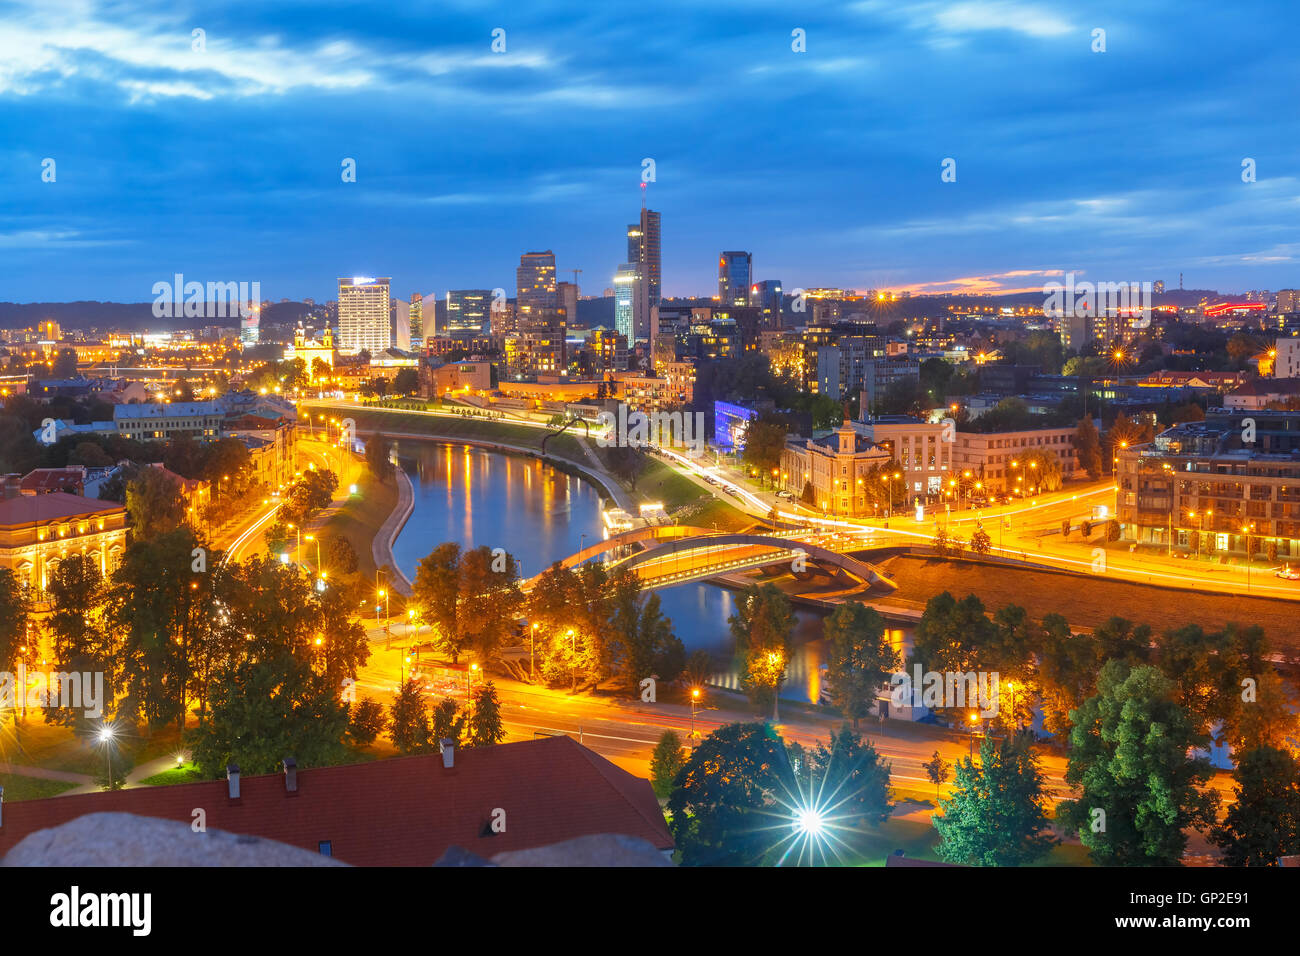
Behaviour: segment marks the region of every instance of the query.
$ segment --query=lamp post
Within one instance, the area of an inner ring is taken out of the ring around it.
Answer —
[[[975,735],[975,729],[978,724],[978,718],[975,712],[972,711],[969,718],[970,728],[970,732],[968,744],[968,757],[973,761],[973,743]]]
[[[534,660],[535,638],[538,626],[538,622],[533,622],[530,629],[530,681],[534,681]]]
[[[691,711],[690,734],[690,739],[694,747],[695,731],[695,722],[696,710],[700,695],[700,688],[692,688],[691,695]]]
[[[111,747],[113,746],[114,734],[114,729],[111,724],[105,723],[99,731],[99,738],[105,749],[106,763],[106,774],[108,782],[108,789],[113,790],[113,776],[111,760]]]

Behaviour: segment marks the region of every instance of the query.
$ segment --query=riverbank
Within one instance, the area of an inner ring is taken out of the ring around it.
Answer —
[[[1294,632],[1295,604],[1284,600],[1198,593],[1114,580],[967,561],[951,561],[901,555],[887,559],[883,565],[900,587],[894,594],[877,599],[880,603],[920,611],[929,599],[945,591],[959,598],[972,593],[978,595],[989,612],[1009,603],[1023,607],[1034,619],[1056,612],[1077,628],[1095,628],[1116,615],[1160,631],[1193,623],[1209,630],[1233,623],[1241,625],[1260,624],[1276,650],[1292,655],[1300,654],[1300,636]]]
[[[637,515],[642,504],[659,503],[683,523],[716,524],[720,530],[739,530],[752,524],[754,520],[652,456],[643,454],[637,471],[627,479],[615,473],[606,449],[599,448],[574,433],[554,434],[555,428],[479,417],[342,405],[312,404],[332,416],[352,417],[359,435],[382,434],[392,439],[469,445],[508,454],[517,454],[542,460],[560,470],[583,478],[597,488],[605,499],[630,514]]]

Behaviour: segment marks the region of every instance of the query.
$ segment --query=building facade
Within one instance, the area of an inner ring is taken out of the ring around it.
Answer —
[[[0,566],[11,570],[19,582],[30,587],[37,602],[44,600],[50,576],[62,560],[74,555],[93,558],[104,576],[118,568],[126,546],[126,511],[123,505],[60,492],[22,496],[0,499]]]
[[[1034,487],[1029,470],[1020,466],[1019,458],[1031,450],[1051,455],[1059,461],[1062,480],[1070,480],[1079,468],[1077,456],[1073,442],[1077,428],[1063,427],[1005,432],[982,433],[957,431],[954,443],[953,464],[956,472],[963,475],[968,472],[991,492],[1008,493],[1023,490],[1027,493]]]
[[[738,306],[750,305],[751,286],[753,281],[752,262],[752,254],[745,251],[725,251],[720,254],[718,265],[718,297],[723,305]]]
[[[1152,443],[1118,451],[1118,515],[1125,540],[1182,552],[1253,554],[1270,554],[1289,559],[1300,558],[1300,411],[1251,411],[1244,413],[1215,409],[1201,422],[1182,423],[1158,434]]]
[[[782,487],[798,498],[829,515],[860,517],[874,514],[880,499],[868,485],[874,478],[877,469],[890,461],[890,451],[858,432],[853,423],[846,421],[829,436],[818,439],[788,440],[782,452],[780,466]]]
[[[365,350],[373,354],[392,347],[390,292],[390,278],[356,278],[338,278],[339,293],[338,306],[338,346],[341,351],[355,354]]]

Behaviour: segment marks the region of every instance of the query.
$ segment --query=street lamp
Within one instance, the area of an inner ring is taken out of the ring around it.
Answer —
[[[115,734],[115,729],[112,724],[104,723],[101,727],[98,733],[98,737],[105,750],[106,764],[106,773],[109,791],[113,788],[113,776],[111,760],[111,749],[113,745]]]
[[[970,733],[968,745],[968,757],[973,760],[973,743],[975,735],[975,729],[978,725],[978,718],[975,712],[972,711],[969,718],[970,728]]]
[[[569,629],[566,636],[570,638],[571,642],[572,685],[572,692],[576,694],[576,635],[574,629]]]
[[[692,742],[692,748],[694,745],[695,733],[695,722],[696,710],[700,695],[700,689],[696,687],[691,690],[691,711],[690,738]]]

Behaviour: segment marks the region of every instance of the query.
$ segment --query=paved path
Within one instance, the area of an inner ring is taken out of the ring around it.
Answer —
[[[399,593],[409,597],[413,592],[412,583],[399,566],[391,548],[414,509],[414,489],[410,478],[400,465],[393,468],[398,490],[398,500],[393,510],[380,529],[376,532],[372,541],[372,557],[377,568],[388,566],[394,572],[389,584]]]
[[[82,784],[89,784],[92,780],[92,776],[77,773],[53,770],[37,767],[4,763],[0,763],[0,774],[14,775],[54,781]]]
[[[128,772],[123,789],[130,789],[144,786],[143,780],[176,766],[175,755],[166,755],[138,765]],[[61,796],[85,793],[102,792],[103,787],[93,781],[85,775],[73,774],[68,776],[75,777],[83,781],[89,781],[82,785],[66,791]],[[185,750],[185,758],[189,760],[189,752]]]

